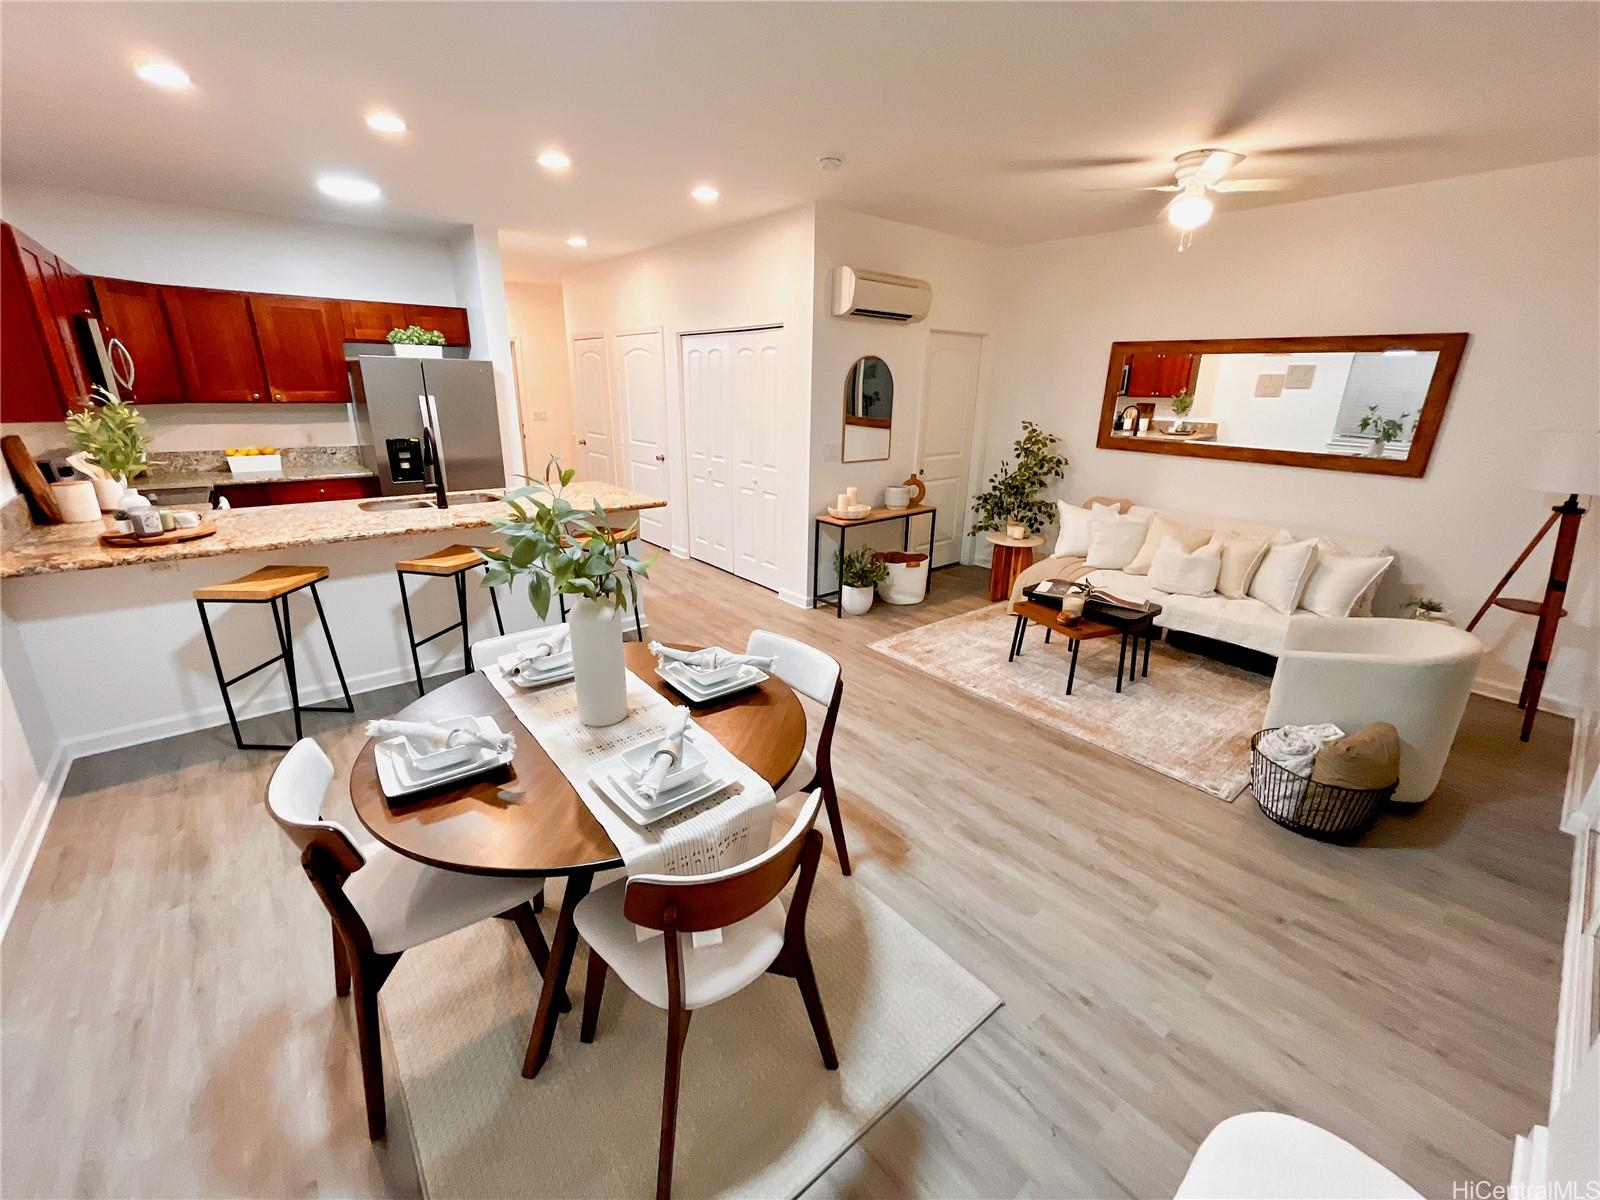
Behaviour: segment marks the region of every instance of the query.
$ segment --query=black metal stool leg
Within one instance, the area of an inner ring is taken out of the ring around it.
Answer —
[[[457,596],[460,625],[462,633],[465,674],[470,675],[474,668],[471,649],[471,641],[467,607],[466,572],[462,571],[454,577]]]
[[[344,705],[302,706],[302,712],[339,712],[354,713],[354,706],[325,614],[316,585],[311,583],[310,588],[319,620],[333,662],[344,699]],[[284,603],[287,610],[287,596]]]
[[[205,601],[196,599],[197,606],[211,659],[224,703],[228,719],[237,747],[241,749],[247,748],[243,740],[236,714],[233,707],[208,617]]]
[[[420,663],[409,604],[408,594],[405,582],[405,573],[396,571],[401,594],[408,643],[413,661],[416,684],[420,695],[426,694],[420,667]]]
[[[489,593],[498,631],[501,636],[505,636],[505,632],[500,608],[499,608],[496,589],[491,586],[487,588]]]
[[[293,636],[288,603],[289,593],[274,601],[269,601],[273,608],[274,620],[278,624],[293,717],[295,739],[297,743],[303,737],[302,720],[292,642]],[[280,624],[277,605],[282,602],[282,618]]]

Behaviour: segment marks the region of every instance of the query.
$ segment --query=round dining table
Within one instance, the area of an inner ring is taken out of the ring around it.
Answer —
[[[390,801],[378,781],[374,753],[377,739],[369,739],[356,758],[348,781],[356,817],[377,840],[398,853],[438,868],[476,874],[566,879],[522,1074],[532,1079],[548,1055],[576,944],[573,910],[589,891],[596,871],[623,866],[617,848],[563,772],[519,722],[489,679],[477,671],[437,688],[394,715],[399,720],[434,721],[461,715],[490,715],[500,727],[518,733],[515,755],[508,765],[455,785]],[[643,643],[624,644],[625,667],[674,704],[690,704],[694,722],[775,788],[795,769],[803,751],[806,733],[805,713],[791,688],[775,676],[720,701],[702,705],[680,695],[655,673],[655,657]]]

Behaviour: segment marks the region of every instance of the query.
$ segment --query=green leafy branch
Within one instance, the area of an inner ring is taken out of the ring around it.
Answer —
[[[1013,444],[1014,467],[1009,459],[1003,459],[998,470],[989,478],[988,486],[974,497],[972,504],[975,520],[971,530],[974,535],[987,530],[1000,530],[1010,523],[1021,523],[1034,535],[1055,519],[1054,506],[1041,495],[1053,479],[1062,479],[1069,460],[1053,451],[1060,440],[1031,421],[1022,421],[1023,435]]]

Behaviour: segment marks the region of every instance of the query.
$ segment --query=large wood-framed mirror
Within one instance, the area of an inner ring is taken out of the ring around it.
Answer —
[[[1468,337],[1467,333],[1327,337],[1118,342],[1112,346],[1097,441],[1100,448],[1412,477],[1424,475]]]

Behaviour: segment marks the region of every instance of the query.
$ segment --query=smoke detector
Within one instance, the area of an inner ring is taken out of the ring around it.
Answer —
[[[821,170],[830,172],[839,170],[843,164],[843,159],[835,155],[824,155],[818,157],[817,164]]]

